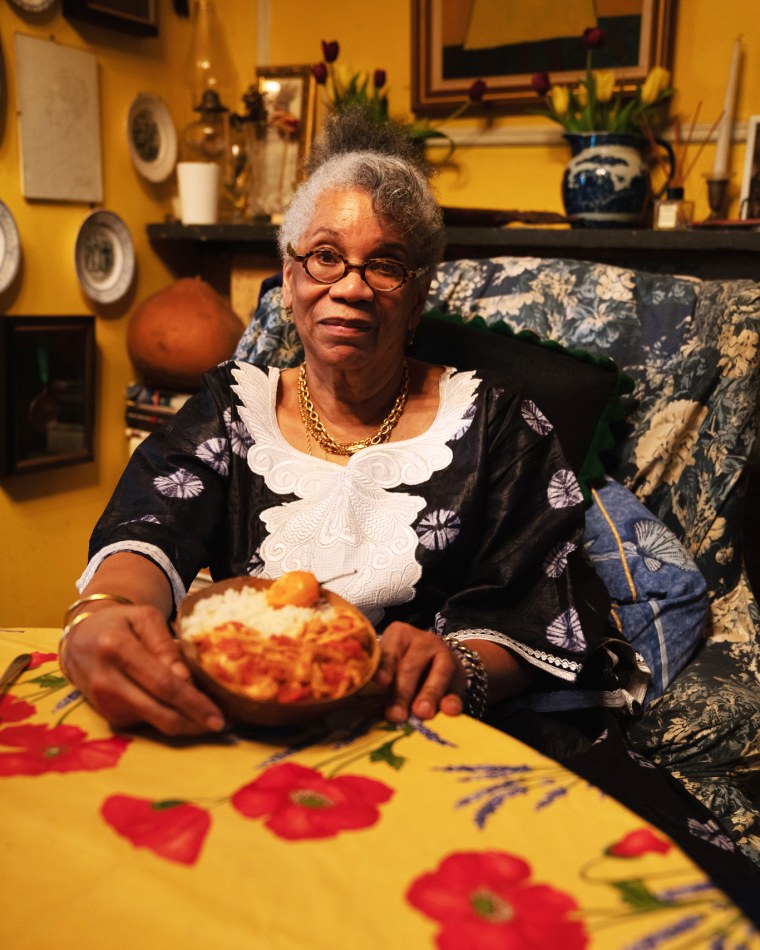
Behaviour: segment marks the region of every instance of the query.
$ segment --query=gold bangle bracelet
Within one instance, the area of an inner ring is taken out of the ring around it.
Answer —
[[[110,593],[95,593],[81,597],[68,607],[64,615],[63,624],[65,629],[73,613],[80,607],[88,603],[105,600],[110,600],[123,605],[132,605],[135,603],[128,598],[121,595]]]
[[[80,622],[93,615],[93,611],[84,611],[76,616],[73,620],[64,627],[58,645],[58,659],[61,670],[66,678],[71,682],[71,676],[64,659],[63,654],[66,641],[72,629]]]

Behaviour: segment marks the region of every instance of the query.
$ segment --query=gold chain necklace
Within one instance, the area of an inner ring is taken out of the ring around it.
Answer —
[[[310,438],[312,438],[331,454],[349,456],[364,448],[386,442],[401,416],[406,406],[409,384],[409,375],[408,364],[404,362],[401,386],[393,406],[374,435],[354,442],[342,443],[334,439],[326,430],[312,402],[306,378],[306,367],[304,362],[300,368],[297,391],[300,414],[306,431],[309,454],[311,454]]]

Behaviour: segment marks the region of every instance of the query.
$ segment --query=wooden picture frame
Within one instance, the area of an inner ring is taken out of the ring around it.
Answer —
[[[0,318],[0,475],[9,475],[92,461],[94,457],[95,356],[95,317],[86,316],[14,316]]]
[[[292,66],[261,66],[256,68],[256,81],[258,90],[262,96],[267,114],[266,134],[259,139],[258,178],[256,189],[259,211],[274,221],[279,219],[300,177],[303,161],[315,135],[317,97],[315,81],[309,64]]]
[[[747,134],[745,150],[745,158],[739,202],[740,220],[755,220],[760,219],[760,115],[749,116],[747,123]]]
[[[548,72],[553,83],[574,84],[585,74],[586,51],[581,40],[584,28],[598,24],[605,32],[605,46],[594,51],[593,64],[595,69],[614,69],[622,91],[632,91],[654,66],[670,66],[676,0],[639,0],[640,14],[616,15],[614,0],[586,0],[571,4],[556,0],[556,8],[549,17],[550,0],[538,5],[529,0],[412,0],[412,110],[419,115],[443,115],[468,101],[468,91],[473,81],[480,79],[487,83],[487,92],[481,105],[474,104],[470,112],[517,113],[540,108],[540,102],[530,83],[536,73]]]
[[[63,0],[62,11],[65,18],[77,21],[86,22],[137,35],[150,36],[158,36],[158,0]]]

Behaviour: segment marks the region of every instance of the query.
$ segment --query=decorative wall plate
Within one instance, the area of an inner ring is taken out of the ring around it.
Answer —
[[[5,291],[14,280],[19,270],[21,254],[18,230],[12,214],[6,205],[0,200],[0,293]]]
[[[127,136],[129,152],[135,167],[147,180],[154,182],[161,182],[167,179],[173,170],[177,160],[177,136],[170,112],[165,102],[156,95],[140,92],[131,104],[127,118]]]
[[[55,0],[11,0],[14,4],[24,10],[32,12],[41,12],[51,7],[55,2]]]
[[[132,240],[127,227],[119,216],[110,211],[97,211],[89,214],[81,226],[76,240],[75,251],[75,264],[78,278],[85,293],[94,301],[108,304],[119,300],[127,291],[133,279],[135,270],[135,255]]]

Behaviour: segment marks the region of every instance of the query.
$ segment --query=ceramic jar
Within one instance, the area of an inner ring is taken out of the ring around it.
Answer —
[[[634,227],[641,226],[651,193],[650,173],[646,158],[648,143],[645,137],[626,133],[590,132],[586,133],[567,133],[563,136],[570,144],[572,157],[563,174],[562,191],[566,213],[572,220],[574,226],[596,228]],[[671,161],[671,176],[673,169],[672,151],[668,144],[657,140],[665,149]]]

